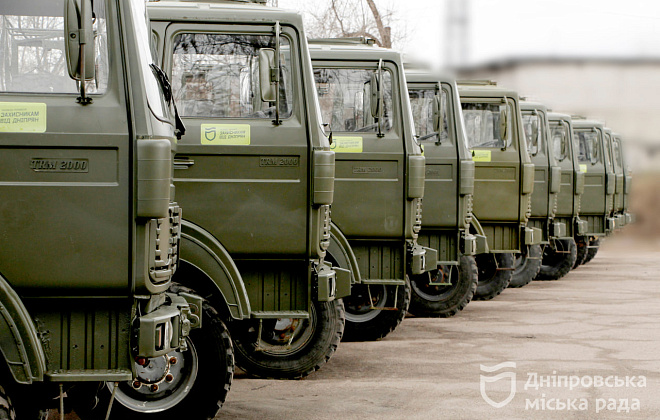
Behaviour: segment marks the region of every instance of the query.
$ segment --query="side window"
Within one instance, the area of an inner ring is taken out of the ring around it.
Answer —
[[[34,0],[0,1],[0,92],[15,93],[78,94],[76,82],[68,76],[64,42],[64,0],[52,0],[47,2]],[[93,20],[94,40],[96,53],[95,62],[96,75],[94,80],[85,82],[87,94],[102,94],[107,90],[108,76],[107,33],[105,5],[105,1],[95,0],[93,6]]]
[[[425,142],[438,142],[443,143],[449,139],[448,118],[447,114],[448,98],[448,94],[446,90],[438,92],[434,89],[415,89],[409,91],[409,95],[411,104],[416,133],[419,135],[419,141]],[[441,131],[438,133],[433,131],[433,104],[436,94],[442,94],[441,102],[442,100]]]
[[[254,35],[191,33],[184,33],[175,36],[173,46],[172,84],[175,98],[182,116],[188,117],[235,118],[256,118],[271,119],[275,117],[275,102],[262,102],[259,74],[259,51],[263,48],[275,49],[275,37],[271,35]],[[292,99],[291,50],[289,40],[283,35],[280,39],[280,62],[281,66],[279,95],[280,99],[280,118],[287,118],[291,116],[293,103]]]
[[[512,129],[511,125],[512,121],[512,108],[510,104],[498,103],[471,103],[463,102],[462,106],[467,136],[470,148],[480,147],[499,148],[507,147],[511,145]],[[503,138],[502,126],[506,126],[507,138]],[[507,121],[501,121],[503,115],[507,116]]]
[[[577,139],[579,147],[578,158],[580,162],[588,162],[594,165],[599,162],[598,134],[593,131],[585,131],[579,130],[574,132],[574,134]]]
[[[568,131],[565,125],[561,123],[554,124],[554,122],[551,127],[551,145],[552,145],[555,157],[559,162],[563,161],[568,155],[570,150],[569,143],[568,135]]]
[[[370,96],[370,80],[374,70],[362,69],[314,68],[314,74],[321,112],[323,122],[329,124],[331,131],[346,132],[377,132],[377,124],[371,113]],[[392,76],[390,70],[383,70],[384,102],[382,130],[386,132],[392,130],[393,120],[392,97]]]
[[[523,114],[523,125],[528,152],[531,156],[535,156],[540,150],[542,138],[541,119],[538,113],[534,112],[527,112]],[[536,127],[536,133],[534,132]]]

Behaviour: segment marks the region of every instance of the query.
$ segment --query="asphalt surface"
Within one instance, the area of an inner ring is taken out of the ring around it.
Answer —
[[[238,371],[229,396],[217,419],[487,419],[495,418],[526,419],[660,418],[660,240],[641,242],[627,236],[606,240],[593,261],[555,282],[533,282],[522,289],[509,289],[491,302],[471,302],[462,313],[451,319],[406,318],[397,330],[379,342],[343,343],[327,365],[304,380],[284,381],[253,379]],[[491,367],[504,362],[516,363],[493,373],[481,371],[480,365]],[[503,403],[510,394],[514,382],[516,391],[509,403],[499,409],[491,406],[481,394],[495,403]],[[502,379],[484,383],[484,392],[480,392],[480,375],[489,378],[505,373]]]

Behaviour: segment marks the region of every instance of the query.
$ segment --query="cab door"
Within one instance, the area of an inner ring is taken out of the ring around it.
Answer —
[[[274,24],[244,25],[177,23],[166,26],[163,65],[171,76],[175,100],[188,131],[179,142],[175,165],[175,180],[178,201],[185,207],[185,218],[201,226],[219,239],[235,259],[270,259],[297,258],[307,268],[308,230],[310,206],[309,179],[309,147],[301,89],[301,71],[298,40],[294,28],[282,24],[279,49],[275,43]],[[276,121],[275,102],[262,101],[260,85],[260,51],[280,52],[279,121]]]
[[[131,289],[131,277],[133,209],[132,205],[133,177],[131,119],[125,100],[124,66],[119,56],[119,27],[108,22],[119,22],[116,3],[95,2],[95,79],[87,83],[87,91],[92,102],[84,106],[79,103],[76,82],[69,77],[64,51],[63,1],[0,2],[0,37],[3,43],[0,60],[0,157],[0,213],[3,222],[0,227],[0,273],[23,294],[42,295],[55,293],[70,295],[98,294],[101,289],[104,296],[127,296]]]

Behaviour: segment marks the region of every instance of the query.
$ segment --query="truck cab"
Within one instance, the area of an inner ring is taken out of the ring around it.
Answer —
[[[417,139],[421,146],[426,160],[424,215],[418,241],[421,245],[436,249],[438,253],[437,269],[411,278],[412,292],[410,312],[418,316],[453,316],[465,307],[473,297],[478,279],[476,262],[474,258],[478,239],[485,241],[485,237],[478,237],[470,233],[474,182],[474,163],[468,148],[457,85],[454,79],[422,68],[408,65],[405,71]]]
[[[187,131],[178,143],[174,174],[178,200],[188,209],[182,227],[181,268],[176,281],[205,292],[216,305],[231,331],[238,365],[254,377],[300,378],[316,370],[332,356],[343,331],[343,304],[339,298],[350,293],[350,274],[325,262],[330,236],[330,209],[334,193],[335,157],[321,123],[302,17],[297,13],[269,7],[261,2],[215,1],[201,2],[149,2],[155,51],[172,82],[172,91]]]
[[[578,264],[583,264],[588,257],[589,249],[597,249],[601,239],[611,233],[615,228],[616,219],[612,217],[614,206],[614,195],[616,188],[616,179],[609,152],[609,141],[605,133],[605,126],[600,122],[579,117],[573,117],[573,123],[574,135],[579,146],[578,157],[580,168],[585,174],[585,183],[579,218],[587,222],[587,229],[585,235],[577,238],[578,254]],[[580,260],[581,254],[584,254],[584,259]]]
[[[226,395],[226,389],[202,391],[210,374],[192,374],[199,352],[207,351],[208,367],[224,366],[221,383],[231,382],[233,363],[230,342],[209,349],[205,346],[201,326],[209,321],[200,297],[191,290],[177,291],[171,280],[178,267],[181,210],[175,200],[172,176],[176,137],[185,131],[177,118],[167,79],[152,59],[145,3],[125,0],[29,0],[0,3],[0,37],[3,41],[0,80],[0,190],[4,223],[0,229],[0,351],[2,355],[0,366],[0,418],[36,418],[51,408],[89,412],[111,413],[115,418],[141,414],[158,406],[165,414],[174,416],[195,407],[214,415]],[[204,329],[204,334],[225,336],[222,324]],[[177,369],[170,369],[172,359],[177,361]]]
[[[537,228],[525,226],[531,214],[531,197],[534,186],[534,165],[530,159],[525,138],[519,97],[517,92],[497,86],[493,81],[459,81],[459,90],[468,141],[475,167],[474,201],[472,225],[474,232],[487,237],[487,246],[478,248],[477,263],[479,270],[479,283],[475,297],[479,299],[491,299],[500,294],[509,284],[512,278],[515,261],[513,254],[529,255],[526,251],[527,247],[538,245],[541,240],[541,231]]]
[[[310,49],[322,119],[332,134],[332,148],[336,153],[335,196],[329,257],[333,264],[351,271],[353,284],[350,297],[344,298],[346,309],[346,327],[344,340],[374,340],[384,337],[401,322],[409,305],[410,293],[409,277],[436,268],[436,251],[419,245],[417,239],[421,224],[425,162],[414,136],[414,127],[400,53],[374,46],[372,41],[363,38],[310,40]]]
[[[633,217],[629,210],[629,197],[632,181],[632,172],[629,161],[626,154],[626,143],[621,135],[615,132],[612,137],[618,146],[618,152],[621,156],[621,163],[623,170],[624,177],[623,198],[623,204],[624,226],[633,222]]]
[[[550,144],[558,164],[561,169],[560,178],[561,186],[558,194],[554,222],[561,223],[565,228],[564,235],[553,239],[554,245],[545,248],[541,268],[537,279],[542,280],[558,280],[567,274],[574,266],[578,257],[577,238],[585,234],[587,226],[586,221],[579,219],[581,198],[584,188],[584,174],[581,170],[578,159],[579,144],[573,134],[571,115],[551,112],[548,115],[550,134]]]

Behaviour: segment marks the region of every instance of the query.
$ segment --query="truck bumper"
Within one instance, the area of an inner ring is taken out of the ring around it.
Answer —
[[[524,245],[537,245],[541,243],[543,239],[543,233],[540,228],[536,228],[524,227]]]
[[[566,231],[567,233],[566,224],[563,222],[553,222],[551,225],[551,236],[554,238],[566,237]]]
[[[408,258],[411,275],[415,275],[422,274],[427,271],[433,270],[437,268],[437,250],[424,247],[415,243],[409,243],[408,250]]]

